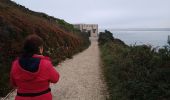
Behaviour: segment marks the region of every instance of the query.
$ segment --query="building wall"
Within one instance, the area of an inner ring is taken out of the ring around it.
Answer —
[[[96,24],[74,24],[74,27],[78,29],[83,32],[90,32],[90,36],[93,37],[97,37],[98,35],[98,25]]]

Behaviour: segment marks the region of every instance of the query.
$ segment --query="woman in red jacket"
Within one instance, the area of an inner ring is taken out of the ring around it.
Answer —
[[[15,100],[52,100],[51,90],[49,86],[50,83],[54,83],[58,82],[59,78],[59,74],[54,68],[49,58],[42,55],[43,51],[43,39],[36,35],[31,35],[26,38],[23,49],[23,55],[15,60],[12,65],[11,73],[10,74],[11,84],[17,88],[17,95],[15,98]]]

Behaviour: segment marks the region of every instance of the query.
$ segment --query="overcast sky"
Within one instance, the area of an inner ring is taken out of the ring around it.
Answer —
[[[109,28],[170,28],[170,0],[12,0],[30,9],[35,11],[47,13],[49,15],[53,16],[57,18],[63,19],[68,22],[73,24],[76,23],[95,24],[99,24],[99,28],[105,29]]]

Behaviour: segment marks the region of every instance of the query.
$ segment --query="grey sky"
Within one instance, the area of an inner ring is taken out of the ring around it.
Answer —
[[[169,3],[170,5],[170,0],[12,0],[32,10],[40,12],[44,12],[48,14],[57,18],[61,18],[70,23],[84,23],[99,24],[99,28],[105,29],[106,28],[170,28],[170,8]]]

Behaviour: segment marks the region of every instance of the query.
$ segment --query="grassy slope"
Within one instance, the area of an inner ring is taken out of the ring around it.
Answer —
[[[157,51],[154,49],[145,45],[139,46],[128,46],[124,44],[121,40],[115,39],[110,35],[110,32],[106,31],[105,33],[101,33],[99,36],[99,44],[101,52],[101,56],[103,63],[103,70],[108,87],[108,88],[110,95],[110,100],[169,100],[170,98],[170,77],[169,79],[170,73],[170,47],[167,47],[160,49]]]
[[[28,9],[20,5],[14,4],[16,3],[9,1],[11,0],[1,0],[0,3],[0,70],[1,75],[0,78],[0,96],[5,95],[8,90],[6,91],[2,90],[2,88],[8,88],[9,86],[9,73],[12,60],[16,58],[17,56],[21,54],[22,43],[25,37],[29,35],[30,34],[36,34],[43,38],[45,42],[45,53],[43,54],[50,56],[55,64],[69,57],[69,58],[74,54],[79,52],[88,47],[90,43],[87,35],[83,34],[79,31],[73,28],[73,26],[63,20],[58,19],[47,15],[43,13],[39,13],[31,11]]]

